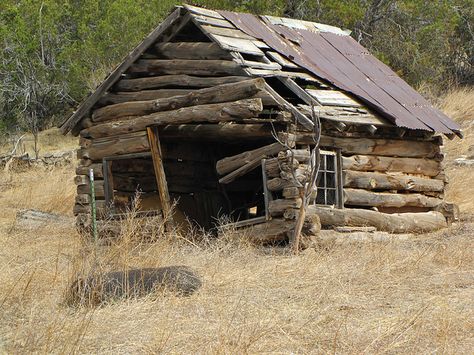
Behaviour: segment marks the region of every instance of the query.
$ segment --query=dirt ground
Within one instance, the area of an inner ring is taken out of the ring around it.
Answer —
[[[64,303],[64,295],[72,276],[91,266],[91,244],[84,241],[75,231],[71,214],[75,191],[73,182],[74,168],[69,166],[48,170],[38,169],[0,174],[0,330],[0,353],[52,352],[59,353],[230,353],[471,353],[474,348],[474,212],[471,190],[474,186],[472,169],[456,167],[452,162],[453,157],[468,153],[471,132],[465,141],[448,142],[446,146],[448,174],[451,180],[447,198],[461,205],[464,220],[443,231],[371,243],[365,242],[343,243],[321,242],[317,247],[294,257],[283,249],[261,249],[227,239],[215,241],[194,241],[183,238],[178,241],[164,239],[154,243],[142,243],[133,238],[133,220],[130,232],[114,244],[97,250],[97,260],[102,267],[112,269],[174,265],[187,265],[195,269],[203,279],[203,289],[187,298],[161,293],[144,299],[115,302],[96,308],[69,308]],[[22,208],[33,208],[70,217],[66,222],[38,226],[19,223],[16,213]]]

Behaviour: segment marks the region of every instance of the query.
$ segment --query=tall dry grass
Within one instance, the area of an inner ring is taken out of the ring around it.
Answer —
[[[445,144],[444,151],[446,154],[445,164],[447,173],[449,180],[446,197],[449,200],[457,203],[460,207],[462,213],[474,213],[474,201],[472,197],[474,194],[474,175],[471,167],[461,167],[454,164],[455,159],[463,156],[470,158],[474,158],[474,120],[474,88],[463,88],[454,90],[441,99],[439,107],[450,117],[460,124],[464,135],[464,139],[454,138],[452,141],[445,139]]]
[[[434,234],[378,243],[340,244],[325,243],[298,256],[292,256],[283,249],[261,249],[235,242],[231,235],[220,240],[183,238],[175,241],[163,237],[152,243],[143,243],[135,232],[137,220],[130,214],[123,236],[110,246],[100,246],[97,252],[103,270],[184,264],[196,269],[203,279],[203,289],[190,297],[177,297],[171,294],[161,294],[146,298],[113,302],[97,308],[84,307],[70,308],[64,304],[64,295],[71,277],[83,267],[85,272],[93,263],[93,244],[76,233],[72,224],[52,225],[29,229],[14,222],[17,209],[30,206],[58,213],[69,211],[73,204],[72,169],[64,168],[53,172],[41,170],[13,174],[5,180],[0,198],[3,213],[0,220],[0,352],[13,353],[44,352],[67,353],[297,353],[469,353],[474,347],[474,264],[472,232],[474,225],[467,224]]]

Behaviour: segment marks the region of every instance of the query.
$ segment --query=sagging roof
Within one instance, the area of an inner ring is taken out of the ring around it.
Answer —
[[[461,136],[460,126],[434,107],[387,66],[373,56],[344,30],[331,26],[305,21],[269,16],[263,16],[225,11],[216,11],[185,5],[183,9],[179,7],[138,46],[127,57],[81,105],[77,111],[61,125],[64,134],[74,128],[81,119],[86,116],[104,93],[112,87],[149,46],[168,30],[172,30],[181,19],[186,17],[194,22],[208,37],[222,48],[229,51],[237,62],[242,65],[249,76],[274,76],[283,78],[294,77],[300,79],[318,82],[341,90],[357,99],[398,127],[442,133],[448,135],[456,134]],[[316,91],[288,85],[290,89],[304,93],[318,102],[318,97]],[[243,58],[241,54],[253,55],[262,59],[256,66]],[[298,73],[295,68],[303,69],[309,73]],[[282,67],[291,68],[285,72]]]

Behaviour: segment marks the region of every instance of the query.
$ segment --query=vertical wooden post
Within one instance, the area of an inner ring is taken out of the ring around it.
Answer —
[[[170,199],[168,189],[163,163],[161,147],[157,127],[147,127],[147,131],[148,137],[153,163],[157,185],[162,208],[163,216],[165,223],[165,229],[170,230],[172,222]]]

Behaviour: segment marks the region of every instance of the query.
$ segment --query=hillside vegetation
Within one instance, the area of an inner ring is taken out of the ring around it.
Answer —
[[[223,239],[211,240],[194,235],[183,235],[176,241],[164,237],[153,243],[144,243],[134,230],[137,222],[132,215],[125,221],[126,231],[110,246],[97,248],[76,233],[71,212],[76,188],[73,183],[74,167],[68,166],[47,170],[39,168],[0,173],[0,251],[0,352],[11,353],[41,352],[74,353],[340,353],[469,353],[474,347],[474,274],[473,205],[470,200],[473,175],[470,168],[455,167],[451,162],[456,155],[467,152],[473,133],[470,124],[473,111],[464,111],[474,92],[451,93],[442,106],[453,113],[466,129],[466,143],[457,139],[446,144],[448,174],[451,178],[448,197],[463,207],[463,222],[442,231],[426,235],[405,235],[374,243],[348,240],[344,242],[320,241],[317,247],[294,257],[285,248],[262,249],[234,240],[232,231]],[[190,297],[181,298],[165,292],[144,299],[113,302],[97,308],[70,308],[64,303],[65,292],[72,277],[93,267],[105,270],[163,266],[185,264],[197,270],[203,279],[203,289]],[[22,208],[34,208],[71,217],[69,222],[31,227],[15,217]]]
[[[154,28],[161,22],[178,2],[171,0],[110,0],[94,1],[35,0],[27,1],[3,0],[0,4],[0,94],[0,133],[27,129],[33,132],[47,128],[64,120],[78,103],[102,81],[106,74]],[[322,0],[318,1],[296,0],[195,0],[195,4],[217,9],[224,9],[298,18],[325,23],[352,30],[352,35],[411,84],[423,88],[424,93],[436,95],[454,85],[468,85],[474,82],[474,52],[474,0],[427,1],[421,0]]]

